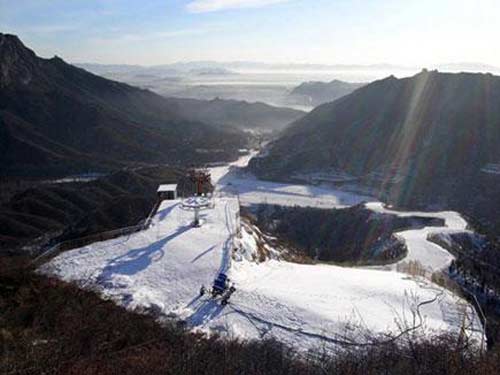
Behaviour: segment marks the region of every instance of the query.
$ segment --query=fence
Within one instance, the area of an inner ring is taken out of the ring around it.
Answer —
[[[64,251],[85,246],[97,242],[104,241],[123,236],[128,235],[147,229],[151,225],[152,220],[158,209],[162,201],[157,200],[147,218],[135,225],[98,233],[74,239],[72,239],[60,242],[52,246],[45,250],[31,262],[30,265],[36,267],[38,266],[50,257],[54,257]]]
[[[104,241],[131,234],[144,230],[150,227],[154,216],[157,212],[161,203],[161,200],[157,200],[154,205],[147,218],[139,222],[137,225],[126,227],[116,229],[60,242],[46,249],[42,249],[41,254],[36,257],[29,265],[36,267],[51,257],[57,256],[59,254],[64,251],[85,246],[97,242]],[[213,195],[216,197],[230,197],[238,199],[238,209],[235,215],[235,220],[236,233],[233,234],[233,242],[235,234],[239,236],[240,225],[239,196],[236,194],[228,192],[218,192]]]

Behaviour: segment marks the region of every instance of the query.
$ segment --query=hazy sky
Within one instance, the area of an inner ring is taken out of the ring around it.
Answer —
[[[56,54],[71,62],[121,63],[150,65],[187,60],[245,60],[273,62],[345,63],[352,64],[388,63],[423,66],[447,62],[478,62],[500,66],[500,0],[166,0],[0,0],[0,31],[15,33],[40,55],[50,57]]]

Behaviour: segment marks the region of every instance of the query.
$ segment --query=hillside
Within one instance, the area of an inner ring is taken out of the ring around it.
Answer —
[[[211,123],[242,129],[250,129],[268,132],[281,130],[291,123],[304,116],[305,112],[293,109],[276,107],[260,102],[254,103],[250,103],[245,101],[231,100],[225,100],[217,98],[208,101],[204,100],[177,98],[169,98],[170,101],[178,104],[180,111],[184,117],[194,121],[205,121]]]
[[[90,182],[40,183],[15,195],[7,202],[0,206],[0,253],[5,252],[19,253],[18,249],[35,241],[36,249],[57,237],[57,241],[85,236],[113,229],[135,225],[149,214],[157,198],[156,191],[160,183],[181,181],[182,173],[167,166],[118,171]]]
[[[336,80],[329,82],[321,82],[317,81],[305,82],[294,88],[289,95],[288,100],[297,104],[313,106],[315,107],[322,104],[333,101],[339,98],[349,94],[355,90],[365,85],[364,83],[353,83]]]
[[[500,176],[496,168],[500,160],[500,110],[497,104],[500,100],[500,78],[489,74],[460,73],[456,74],[423,71],[413,77],[400,79],[391,76],[366,86],[332,103],[323,105],[292,125],[281,138],[271,145],[266,155],[252,161],[251,167],[260,177],[287,179],[299,175],[306,176],[321,172],[327,174],[349,176],[349,182],[369,186],[385,200],[403,206],[426,208],[430,206],[452,208],[477,218],[491,226],[500,227],[496,213],[500,207],[499,188]]]
[[[177,104],[149,91],[105,79],[68,64],[58,57],[43,59],[24,46],[16,36],[0,33],[0,175],[59,174],[103,170],[132,163],[182,163],[218,160],[234,157],[238,148],[246,145],[246,138],[242,133],[187,119],[181,114]]]

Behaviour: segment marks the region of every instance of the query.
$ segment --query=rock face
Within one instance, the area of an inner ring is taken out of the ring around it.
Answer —
[[[28,84],[31,80],[33,71],[36,70],[36,56],[32,51],[25,48],[17,36],[0,34],[0,54],[1,58],[0,63],[0,87],[5,87],[18,81],[20,83]]]
[[[186,118],[178,104],[151,92],[99,77],[66,63],[60,58],[43,59],[24,46],[16,36],[0,34],[0,175],[20,174],[24,175],[74,173],[85,171],[106,169],[130,163],[151,163],[166,162],[174,164],[209,160],[220,160],[237,154],[237,149],[246,145],[246,136],[234,129],[230,130]]]

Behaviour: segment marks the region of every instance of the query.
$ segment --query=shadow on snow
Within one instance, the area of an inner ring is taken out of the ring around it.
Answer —
[[[165,245],[170,241],[186,232],[192,228],[192,226],[188,225],[179,227],[174,233],[144,247],[130,250],[126,253],[108,261],[108,262],[97,279],[99,283],[108,281],[116,274],[127,275],[129,276],[134,275],[148,268],[153,261],[159,261],[164,255]]]

